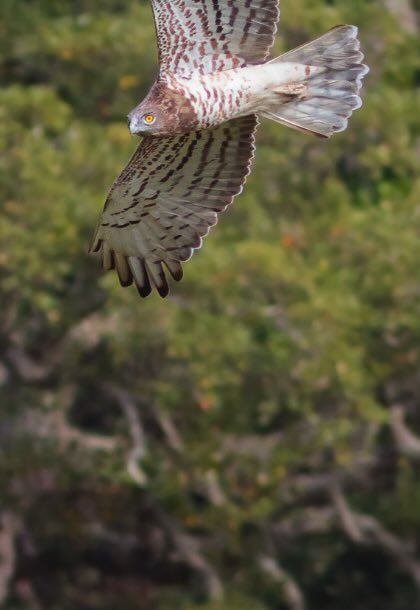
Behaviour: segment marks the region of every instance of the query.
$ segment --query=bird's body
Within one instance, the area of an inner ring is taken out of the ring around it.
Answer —
[[[197,129],[204,129],[219,125],[225,121],[252,113],[252,101],[253,93],[250,87],[246,86],[245,72],[252,68],[235,68],[225,71],[207,75],[194,74],[187,78],[177,79],[177,84],[184,90],[194,109],[197,119]]]
[[[278,106],[281,94],[285,97],[303,93],[306,88],[305,82],[309,75],[313,76],[322,72],[322,67],[308,66],[294,62],[286,62],[279,65],[269,62],[255,66],[246,66],[204,75],[197,73],[179,76],[172,74],[166,74],[154,84],[147,98],[141,105],[153,108],[160,97],[177,99],[177,112],[183,116],[185,120],[172,122],[164,135],[175,135],[189,131],[205,129],[219,125],[229,120],[254,113],[263,113]],[[136,121],[130,123],[130,129],[133,134],[140,133]]]
[[[169,74],[158,80],[151,89],[146,104],[152,108],[156,105],[156,100],[162,96],[168,99],[177,99],[177,107],[173,113],[181,117],[181,122],[176,120],[170,123],[164,135],[175,135],[189,131],[205,129],[216,126],[234,118],[251,114],[256,105],[255,103],[262,94],[264,85],[261,81],[261,73],[253,67],[243,67],[208,75],[194,74],[187,76],[180,76]],[[134,120],[129,123],[131,133],[136,134],[140,126]],[[257,72],[261,87],[252,85],[251,78],[256,75],[252,72]]]
[[[168,89],[183,95],[191,104],[196,122],[195,129],[205,129],[219,125],[229,120],[254,113],[261,113],[279,105],[279,95],[295,95],[296,91],[301,92],[305,90],[304,82],[307,78],[307,67],[301,64],[288,62],[281,65],[268,63],[256,66],[247,66],[228,70],[207,75],[193,74],[187,77],[171,77],[167,79]],[[311,67],[312,75],[321,68]]]
[[[259,115],[300,130],[324,137],[345,129],[350,114],[362,104],[359,94],[361,80],[368,70],[363,64],[355,26],[339,26],[318,39],[270,61],[265,61],[275,34],[278,15],[278,0],[152,0],[158,35],[161,67],[159,75],[147,96],[128,116],[131,133],[145,136],[125,169],[115,182],[108,197],[91,249],[101,252],[104,269],[116,268],[122,285],[135,283],[142,296],[148,296],[154,284],[161,296],[166,296],[169,290],[165,269],[176,281],[182,278],[181,262],[188,259],[217,220],[218,216],[242,189],[254,151],[254,137]]]

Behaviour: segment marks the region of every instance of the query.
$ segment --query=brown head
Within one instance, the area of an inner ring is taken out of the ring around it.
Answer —
[[[129,129],[131,134],[142,135],[170,136],[183,133],[194,130],[197,125],[197,121],[196,114],[191,103],[182,93],[169,88],[163,83],[156,82],[145,99],[129,113],[128,118]]]

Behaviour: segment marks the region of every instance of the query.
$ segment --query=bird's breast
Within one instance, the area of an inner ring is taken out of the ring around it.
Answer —
[[[233,118],[244,115],[249,101],[249,92],[239,70],[234,69],[223,72],[219,72],[208,75],[193,75],[188,78],[180,78],[178,86],[182,88],[192,107],[196,116],[198,128],[206,128],[218,125]]]

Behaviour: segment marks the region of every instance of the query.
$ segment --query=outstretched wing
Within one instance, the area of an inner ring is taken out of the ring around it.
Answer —
[[[223,211],[240,191],[249,172],[254,150],[254,135],[257,124],[255,115],[236,119],[216,128],[166,138],[148,137],[144,138],[126,167],[112,187],[96,230],[90,251],[101,253],[104,270],[116,268],[121,284],[125,286],[135,283],[141,296],[148,296],[154,284],[162,298],[169,293],[166,270],[178,281],[182,278],[181,262],[188,260],[195,249],[201,246],[202,238],[217,221],[219,213]]]
[[[203,74],[261,62],[266,58],[273,43],[279,17],[278,0],[151,0],[155,18],[160,58],[161,74],[167,71],[183,74],[187,74],[197,70]]]

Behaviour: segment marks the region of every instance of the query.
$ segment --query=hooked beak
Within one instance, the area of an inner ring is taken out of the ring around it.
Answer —
[[[127,121],[128,127],[129,130],[131,135],[136,135],[137,131],[137,122],[135,119],[135,118],[131,112],[127,117]]]

